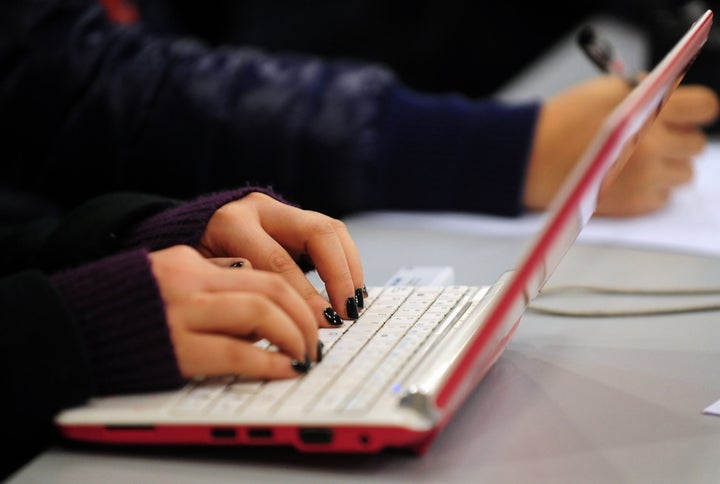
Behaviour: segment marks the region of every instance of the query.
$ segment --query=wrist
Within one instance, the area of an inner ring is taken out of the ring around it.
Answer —
[[[177,386],[184,381],[179,373],[165,317],[164,306],[156,283],[151,271],[146,250],[137,250],[123,253],[53,275],[52,280],[66,301],[75,319],[84,344],[93,374],[95,395],[158,390]]]

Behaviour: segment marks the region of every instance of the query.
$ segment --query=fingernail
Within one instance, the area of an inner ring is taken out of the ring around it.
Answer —
[[[357,303],[355,299],[355,297],[349,297],[346,302],[346,308],[348,315],[349,318],[354,320],[358,319],[359,315],[358,312]]]
[[[244,266],[244,262],[242,261],[238,261],[233,263],[229,266],[232,268],[241,268]]]
[[[356,303],[359,308],[363,308],[364,306],[364,301],[363,292],[362,288],[359,288],[355,290],[355,295]]]
[[[292,360],[291,367],[292,365],[293,370],[299,373],[303,374],[308,373],[311,363],[309,355],[306,353],[304,363],[297,360]]]
[[[338,326],[344,323],[342,319],[332,307],[328,307],[323,311],[323,315],[328,322],[330,324],[334,326]]]
[[[318,340],[317,349],[317,360],[316,358],[317,363],[321,362],[323,358],[323,354],[324,344],[321,340]]]

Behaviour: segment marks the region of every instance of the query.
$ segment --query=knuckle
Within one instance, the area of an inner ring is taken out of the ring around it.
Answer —
[[[245,199],[254,200],[265,200],[271,197],[263,193],[256,191],[252,191],[254,192],[247,193],[244,197]]]
[[[697,154],[704,150],[708,142],[707,136],[703,133],[697,133],[694,137],[691,144],[692,146],[692,154]]]
[[[282,299],[290,297],[290,292],[293,291],[292,286],[285,279],[282,275],[273,273],[265,273],[266,278],[263,284],[263,294],[271,294]],[[266,300],[267,304],[270,304],[270,300],[263,296]]]
[[[176,245],[168,249],[173,252],[175,256],[185,258],[193,257],[197,254],[196,250],[191,247],[187,245]]]
[[[224,221],[231,219],[233,216],[234,206],[230,203],[217,208],[214,213],[212,217],[213,221],[216,221],[220,223],[227,223]]]
[[[687,183],[693,180],[694,176],[694,172],[692,168],[688,166],[681,174],[680,179],[682,183]]]
[[[278,274],[270,274],[269,280],[268,278],[269,290],[273,293],[281,293],[287,291],[289,287],[287,282]]]
[[[268,257],[268,265],[272,271],[280,273],[284,273],[292,270],[296,267],[296,263],[284,249],[276,249],[271,252]]]
[[[308,230],[312,235],[324,237],[334,235],[339,227],[338,224],[344,225],[341,221],[325,216],[321,216],[317,217],[313,217],[307,225]]]
[[[331,225],[335,231],[347,231],[347,226],[342,220],[331,218],[329,221]]]
[[[247,312],[252,315],[252,318],[256,325],[262,325],[267,320],[271,310],[271,303],[264,294],[258,294],[250,298],[245,303]],[[275,288],[270,287],[271,292]]]
[[[228,338],[223,343],[223,345],[220,351],[229,367],[235,369],[242,369],[246,364],[246,360],[241,351],[238,351],[238,342],[232,338]]]

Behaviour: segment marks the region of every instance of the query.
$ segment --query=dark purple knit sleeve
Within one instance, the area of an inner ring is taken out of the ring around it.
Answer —
[[[239,199],[252,192],[260,192],[284,202],[283,198],[268,188],[248,186],[232,190],[202,196],[196,199],[162,211],[146,219],[133,229],[129,235],[125,237],[123,242],[126,247],[147,247],[151,250],[157,250],[180,244],[196,246],[203,234],[209,220],[216,210],[229,202]]]
[[[140,249],[126,252],[56,274],[52,278],[78,322],[78,327],[84,341],[94,380],[94,394],[101,395],[163,390],[180,386],[185,382],[178,368],[166,321],[163,303],[150,267],[147,251]]]
[[[95,384],[94,393],[98,395],[159,390],[177,387],[185,382],[178,369],[166,321],[163,303],[147,257],[148,250],[156,250],[180,244],[193,246],[198,243],[210,218],[218,208],[251,192],[261,192],[285,202],[281,197],[268,188],[248,187],[206,195],[167,209],[145,219],[122,241],[127,248],[137,248],[54,275],[53,280],[77,319],[86,346]]]

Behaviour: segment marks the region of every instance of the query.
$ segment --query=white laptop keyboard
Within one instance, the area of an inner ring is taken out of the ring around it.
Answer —
[[[368,288],[369,295],[365,300],[365,307],[357,321],[347,321],[339,328],[323,328],[318,332],[324,344],[323,361],[312,367],[308,373],[298,378],[265,382],[245,381],[236,377],[228,377],[199,380],[188,385],[172,406],[171,412],[176,414],[235,415],[246,413],[273,415],[285,412],[335,412],[362,411],[368,409],[382,390],[397,383],[395,379],[410,359],[433,332],[440,333],[448,326],[447,316],[466,296],[478,288],[463,286],[436,286],[430,287],[389,286]]]

